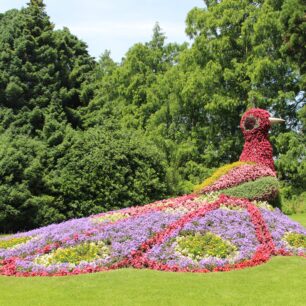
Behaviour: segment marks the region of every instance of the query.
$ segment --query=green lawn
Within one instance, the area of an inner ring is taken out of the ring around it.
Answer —
[[[87,305],[134,305],[172,305],[176,306],[205,305],[282,305],[291,306],[305,305],[306,297],[306,259],[294,257],[290,258],[278,257],[266,264],[254,268],[231,272],[206,274],[172,273],[154,271],[125,269],[109,272],[68,277],[21,278],[5,277],[0,277],[0,305]]]
[[[297,306],[306,304],[306,260],[298,257],[275,257],[268,263],[257,267],[238,271],[205,274],[175,273],[142,270],[124,269],[110,272],[64,277],[23,278],[5,277],[0,277],[0,305],[29,305],[33,306],[40,305],[118,305],[122,306],[129,305],[173,305],[177,306],[206,305],[276,305]],[[306,225],[306,215],[293,215],[292,218]]]
[[[304,226],[305,228],[306,226],[306,213],[302,213],[304,214],[300,214],[290,215],[289,217],[294,220],[298,222]]]

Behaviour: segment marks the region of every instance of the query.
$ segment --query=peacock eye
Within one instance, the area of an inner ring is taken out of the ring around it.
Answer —
[[[250,116],[246,118],[244,122],[244,126],[245,130],[251,130],[258,127],[259,125],[258,119],[252,116]]]

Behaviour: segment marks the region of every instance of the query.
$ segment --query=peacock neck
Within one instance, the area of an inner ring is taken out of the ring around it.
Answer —
[[[272,146],[267,138],[268,137],[258,137],[254,139],[253,137],[249,141],[246,136],[246,139],[241,156],[240,157],[240,161],[247,161],[254,162],[267,166],[273,170],[274,172],[275,170],[273,158],[273,151]]]

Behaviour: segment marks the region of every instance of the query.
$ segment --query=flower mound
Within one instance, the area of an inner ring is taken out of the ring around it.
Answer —
[[[273,255],[306,255],[306,229],[297,223],[292,221],[280,211],[263,202],[252,202],[246,199],[240,199],[222,195],[215,199],[196,195],[189,195],[177,198],[160,201],[140,207],[134,207],[51,225],[25,233],[21,233],[0,239],[0,274],[19,276],[44,276],[89,273],[126,267],[145,268],[168,271],[185,271],[196,272],[225,271],[258,265],[267,261]]]

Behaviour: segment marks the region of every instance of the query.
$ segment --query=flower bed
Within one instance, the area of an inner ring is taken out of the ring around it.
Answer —
[[[225,271],[257,265],[267,261],[274,254],[290,254],[306,255],[305,249],[297,246],[296,242],[290,245],[286,239],[286,233],[296,233],[299,242],[306,234],[306,229],[284,216],[278,209],[274,209],[265,203],[249,201],[222,195],[216,200],[190,195],[161,201],[141,207],[126,208],[120,211],[101,214],[85,218],[72,220],[59,224],[55,224],[39,229],[6,237],[0,239],[0,274],[20,276],[35,276],[76,274],[110,270],[124,267],[147,268],[170,271],[189,271],[196,272]],[[8,247],[9,241],[21,242]]]
[[[202,183],[196,186],[194,191],[198,193],[204,191],[206,187],[213,185],[218,179],[227,174],[233,169],[238,168],[243,165],[251,164],[253,163],[247,162],[243,162],[240,161],[236,162],[219,167],[212,175],[212,176],[208,178]]]

